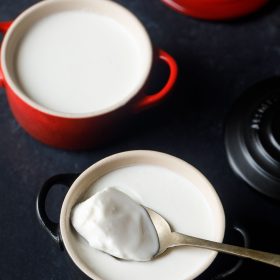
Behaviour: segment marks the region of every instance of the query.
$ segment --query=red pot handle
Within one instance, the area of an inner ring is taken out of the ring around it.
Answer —
[[[8,22],[0,22],[0,33],[1,33],[5,34],[12,23],[11,21],[6,21]],[[1,69],[1,60],[0,62],[0,87],[4,85],[4,79]]]
[[[0,22],[0,32],[5,34],[11,25],[12,23],[12,21],[7,21],[5,22]]]
[[[158,92],[152,95],[146,96],[136,104],[136,110],[137,112],[157,104],[167,96],[173,87],[177,79],[178,73],[178,67],[176,62],[174,58],[166,52],[163,50],[159,49],[158,52],[158,57],[163,61],[169,66],[170,72],[169,77],[164,87]]]

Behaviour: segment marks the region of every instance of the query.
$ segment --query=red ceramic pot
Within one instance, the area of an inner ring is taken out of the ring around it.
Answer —
[[[23,128],[31,135],[35,138],[44,143],[58,148],[79,149],[93,147],[112,138],[115,133],[125,121],[135,114],[144,109],[156,105],[166,97],[172,88],[177,78],[177,66],[175,60],[163,50],[154,50],[149,37],[145,29],[138,19],[126,9],[112,1],[84,0],[79,1],[73,0],[63,0],[63,1],[51,0],[41,2],[31,7],[25,11],[13,22],[4,22],[0,23],[0,32],[5,34],[1,49],[0,60],[0,85],[6,89],[8,101],[11,109],[16,119]],[[121,21],[122,25],[125,23],[128,29],[135,28],[135,32],[138,42],[141,46],[144,69],[141,83],[125,100],[121,100],[109,108],[104,110],[91,113],[74,114],[57,112],[47,108],[37,103],[26,95],[17,82],[14,67],[15,50],[23,34],[39,19],[57,11],[80,9],[92,9],[96,10],[101,9],[103,13],[109,11],[108,14],[116,20]],[[169,66],[170,72],[168,79],[163,89],[156,93],[148,96],[145,89],[149,81],[152,67],[158,60],[162,60]]]
[[[268,0],[160,0],[169,6],[173,9],[184,14],[197,18],[209,20],[227,20],[237,18],[252,13],[256,11],[268,2]]]

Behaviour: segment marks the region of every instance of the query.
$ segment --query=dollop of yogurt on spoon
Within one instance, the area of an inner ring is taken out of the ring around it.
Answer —
[[[93,247],[104,252],[121,259],[137,261],[149,261],[155,256],[159,248],[159,243],[156,230],[145,208],[124,193],[114,188],[109,188],[97,193],[88,199],[81,203],[76,205],[72,210],[71,217],[72,224],[76,231]]]

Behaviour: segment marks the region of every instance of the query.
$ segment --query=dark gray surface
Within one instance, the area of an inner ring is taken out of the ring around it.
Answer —
[[[226,159],[223,137],[223,129],[225,118],[232,104],[244,89],[257,81],[280,73],[280,7],[272,7],[252,17],[232,23],[213,23],[194,20],[171,11],[158,0],[119,0],[141,19],[151,35],[154,44],[170,52],[177,59],[180,69],[180,77],[172,98],[163,106],[140,116],[122,139],[105,147],[83,152],[69,152],[50,148],[39,143],[31,138],[21,129],[13,118],[8,106],[4,91],[0,88],[0,260],[0,280],[21,279],[56,279],[85,279],[77,275],[71,263],[38,224],[35,213],[35,201],[37,192],[44,181],[54,174],[68,172],[79,172],[103,157],[121,151],[135,149],[150,149],[162,151],[179,157],[194,165],[204,173],[214,185],[223,202],[230,229],[236,222],[246,228],[251,238],[251,247],[263,250],[280,253],[280,244],[278,238],[280,234],[280,204],[270,200],[251,189],[232,173]],[[280,271],[265,265],[246,262],[242,268],[232,279],[246,279],[254,273],[260,279],[279,279]],[[10,20],[36,1],[26,0],[0,0],[0,20]],[[64,192],[60,190],[52,195],[52,214],[57,216],[60,203]],[[219,258],[216,272],[227,269],[226,260]],[[210,279],[214,273],[210,271],[200,279]]]

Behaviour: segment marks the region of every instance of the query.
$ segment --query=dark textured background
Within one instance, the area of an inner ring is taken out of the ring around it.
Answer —
[[[23,279],[57,280],[72,279],[87,279],[75,271],[74,267],[70,262],[38,224],[35,212],[35,201],[37,192],[44,181],[54,174],[68,172],[80,172],[101,158],[117,152],[134,149],[150,149],[162,151],[179,157],[194,165],[204,173],[214,185],[224,204],[228,225],[226,240],[235,242],[231,228],[236,224],[246,228],[251,238],[251,247],[258,249],[280,253],[280,204],[257,193],[235,176],[228,165],[224,149],[223,132],[225,118],[233,103],[243,90],[255,82],[280,73],[280,7],[272,5],[255,15],[245,19],[229,23],[214,23],[195,20],[178,14],[170,10],[158,0],[119,0],[139,17],[146,27],[155,45],[167,50],[177,59],[180,69],[180,77],[172,97],[163,106],[139,116],[123,138],[102,148],[81,152],[69,152],[50,148],[39,143],[28,136],[18,125],[12,116],[7,103],[4,90],[0,89],[0,274],[0,280]],[[240,270],[231,279],[280,279],[280,271],[269,266],[246,261]],[[32,0],[0,0],[0,20],[11,20],[36,1]],[[209,271],[199,279],[211,279],[214,274],[226,270],[237,259],[219,256]],[[59,208],[65,191],[62,187],[54,192],[49,199],[52,218],[58,218]],[[160,85],[160,80],[156,79],[155,86]]]

